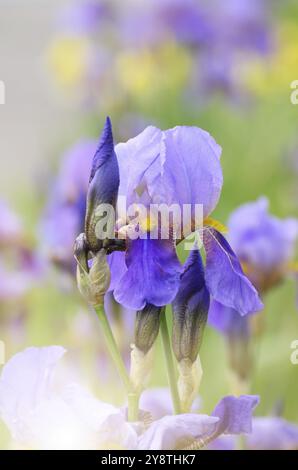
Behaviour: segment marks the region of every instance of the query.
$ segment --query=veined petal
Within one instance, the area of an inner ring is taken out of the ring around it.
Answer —
[[[138,449],[155,450],[173,450],[179,448],[183,448],[188,445],[196,439],[201,439],[213,432],[219,419],[220,418],[204,415],[190,413],[173,416],[166,416],[157,421],[156,420],[141,437],[139,442]]]
[[[128,203],[137,202],[172,205],[177,203],[180,207],[184,204],[189,204],[194,215],[194,204],[202,204],[205,218],[215,208],[220,194],[223,180],[219,157],[222,149],[207,132],[197,127],[178,126],[172,129],[162,131],[154,127],[150,126],[137,136],[126,143],[118,144],[115,148],[120,169],[120,184],[119,195],[127,195]]]
[[[192,212],[195,203],[203,205],[203,216],[206,217],[211,213],[217,204],[221,191],[223,180],[220,160],[221,148],[209,133],[197,127],[179,126],[164,132],[165,154],[165,159],[163,167],[163,173],[160,182],[166,188],[166,202],[169,204],[192,204]],[[157,186],[155,191],[160,191],[160,186]]]
[[[114,148],[117,156],[120,172],[120,179],[119,196],[126,196],[128,205],[139,202],[148,202],[143,198],[148,196],[148,186],[161,174],[162,168],[162,161],[160,157],[162,136],[162,131],[153,126],[149,126],[141,133],[137,136],[129,140],[125,143],[120,143]]]
[[[143,309],[147,303],[157,306],[163,306],[171,302],[178,291],[180,275],[182,268],[177,257],[174,245],[172,240],[144,239],[138,239],[130,242],[126,258],[127,270],[114,291],[115,299],[121,304],[128,308],[139,310]]]
[[[203,237],[206,254],[206,260],[205,279],[208,290],[215,300],[228,307],[233,308],[243,315],[260,310],[264,307],[256,290],[252,284],[244,274],[237,257],[226,240],[216,229],[205,228]]]

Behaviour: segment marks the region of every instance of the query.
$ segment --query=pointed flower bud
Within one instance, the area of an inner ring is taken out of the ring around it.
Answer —
[[[135,328],[135,343],[136,347],[146,354],[152,347],[158,335],[160,323],[160,317],[163,307],[157,307],[148,303],[143,310],[138,311],[136,315]]]
[[[209,293],[205,285],[203,263],[198,249],[194,248],[184,266],[184,271],[181,276],[180,285],[179,290],[172,304],[173,314],[173,331],[172,340],[174,353],[178,362],[178,369],[179,375],[178,384],[178,388],[182,411],[188,413],[199,388],[202,376],[202,370],[200,361],[198,355],[208,314],[210,299]]]
[[[184,266],[184,271],[181,276],[180,285],[179,290],[172,304],[173,314],[173,349],[178,362],[184,359],[188,359],[193,363],[196,359],[202,342],[203,334],[208,314],[210,299],[209,293],[205,285],[203,263],[198,249],[194,248]]]
[[[152,347],[159,333],[160,319],[161,314],[164,309],[163,307],[157,307],[148,303],[143,309],[137,312],[135,324],[135,343],[132,347],[131,356],[131,365],[130,378],[136,393],[140,395],[149,379],[152,368]]]
[[[119,171],[117,159],[114,148],[111,120],[107,118],[100,140],[98,148],[94,156],[87,195],[87,205],[85,223],[85,230],[88,247],[90,251],[96,252],[102,248],[103,240],[106,237],[103,232],[105,228],[105,233],[114,226],[114,211],[116,206],[119,183]],[[104,219],[104,223],[97,225],[99,221],[103,222]]]
[[[91,305],[103,305],[104,301],[104,297],[110,285],[110,272],[106,257],[106,252],[102,249],[97,252],[92,259],[88,261],[88,255],[87,244],[85,234],[81,233],[76,240],[74,249],[75,257],[77,264],[77,282],[79,290],[81,293]]]

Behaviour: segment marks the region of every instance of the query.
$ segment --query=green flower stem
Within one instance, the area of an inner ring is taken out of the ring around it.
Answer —
[[[101,323],[109,353],[117,369],[119,375],[126,389],[127,393],[130,393],[131,387],[130,380],[126,368],[120,353],[108,320],[102,305],[96,305],[94,308]]]
[[[160,326],[163,348],[166,362],[168,379],[170,387],[173,404],[174,412],[176,414],[181,414],[181,408],[178,390],[177,385],[176,373],[174,365],[170,339],[168,329],[166,315],[164,310],[161,316],[161,321]]]
[[[136,392],[132,391],[131,391],[129,392],[128,393],[128,421],[131,422],[135,422],[139,420],[139,396]]]

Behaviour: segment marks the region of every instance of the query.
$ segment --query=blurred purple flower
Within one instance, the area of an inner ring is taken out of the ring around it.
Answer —
[[[292,259],[298,237],[298,220],[293,218],[287,219],[280,219],[268,213],[268,200],[263,197],[255,202],[245,204],[234,211],[228,222],[229,232],[229,240],[232,246],[244,267],[248,276],[255,286],[262,292],[264,292],[275,284],[282,280],[287,272],[288,264]]]
[[[3,301],[14,301],[19,299],[29,291],[40,277],[43,271],[43,264],[39,254],[35,252],[32,248],[27,245],[25,233],[23,226],[20,219],[9,207],[4,201],[0,201],[0,299]]]
[[[249,279],[258,290],[262,294],[283,280],[289,270],[288,265],[293,255],[298,233],[298,221],[293,219],[282,220],[268,214],[268,202],[266,198],[260,198],[257,202],[246,204],[236,209],[230,217],[228,224],[229,230],[229,240],[243,267]],[[239,377],[246,380],[250,375],[253,359],[251,351],[250,337],[256,327],[261,328],[261,323],[252,322],[251,314],[245,317],[241,317],[239,307],[225,304],[218,298],[211,301],[208,317],[209,324],[219,331],[226,337],[229,354],[230,365]]]
[[[208,315],[208,323],[219,331],[223,334],[228,336],[232,338],[240,338],[245,339],[250,336],[250,332],[249,319],[250,315],[242,316],[234,309],[225,306],[220,303],[213,300],[211,303]]]
[[[258,417],[253,419],[252,435],[247,436],[247,447],[252,450],[263,450],[267,449],[282,450],[298,449],[298,425],[291,423],[280,417]]]
[[[74,266],[73,253],[73,246],[76,236],[83,230],[86,206],[86,197],[91,166],[97,143],[93,140],[82,140],[76,144],[63,155],[61,165],[57,179],[51,190],[47,207],[41,225],[41,232],[42,246],[49,257],[65,268],[73,270]]]
[[[298,235],[298,219],[279,219],[268,213],[268,200],[263,197],[255,202],[245,204],[234,211],[228,220],[229,236],[229,241],[241,262],[248,277],[260,292],[264,293],[282,280],[289,270],[289,264],[293,256]],[[220,303],[220,299],[211,302],[208,319],[209,323],[223,333],[231,337],[247,338],[250,333],[249,318],[240,318],[239,309]]]
[[[68,33],[83,34],[89,34],[98,31],[101,24],[109,18],[110,9],[107,1],[101,0],[75,0],[75,1],[63,8],[59,15],[58,22],[59,28]]]
[[[216,28],[216,35],[215,40],[218,44],[223,43],[231,47],[238,49],[250,49],[263,54],[269,52],[271,45],[271,41],[269,25],[269,12],[266,0],[242,0],[240,3],[239,0],[226,0],[223,2],[220,0],[214,0],[208,4],[212,10],[211,13],[214,17]]]
[[[23,227],[21,222],[17,215],[12,211],[8,205],[4,200],[0,200],[0,245],[5,247],[9,245],[14,245],[20,242],[23,236]]]
[[[257,417],[252,419],[252,430],[251,434],[245,437],[245,449],[252,450],[294,450],[298,448],[298,426],[279,417]],[[210,444],[209,449],[216,450],[234,450],[238,447],[234,436],[221,436]]]
[[[174,39],[180,43],[190,46],[198,46],[208,41],[210,34],[210,24],[203,7],[195,0],[152,0],[149,2],[143,2],[138,5],[133,5],[129,12],[120,19],[121,28],[124,39],[131,45],[137,47],[142,46],[155,45],[167,40]]]
[[[225,1],[215,0],[208,2],[198,2],[194,0],[156,0],[149,3],[142,3],[138,9],[135,5],[121,21],[122,25],[122,35],[128,42],[130,46],[141,47],[152,47],[168,40],[173,39],[184,46],[192,48],[195,67],[196,82],[198,82],[201,93],[210,93],[219,90],[231,96],[236,95],[239,90],[239,82],[237,78],[237,67],[240,55],[250,53],[262,55],[267,54],[271,51],[273,42],[270,24],[269,10],[265,0],[229,0]]]

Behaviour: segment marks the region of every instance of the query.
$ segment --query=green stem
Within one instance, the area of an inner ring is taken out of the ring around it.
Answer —
[[[174,365],[172,352],[170,339],[167,325],[167,321],[165,311],[161,314],[161,322],[160,326],[163,348],[166,362],[168,379],[170,387],[172,399],[173,403],[174,413],[177,414],[181,413],[181,408],[178,390],[177,387],[176,374]]]
[[[132,391],[131,390],[128,394],[128,421],[131,422],[135,422],[139,420],[139,396],[136,392]]]
[[[115,340],[114,336],[102,305],[98,305],[94,307],[94,308],[101,323],[103,330],[107,346],[111,357],[116,367],[120,377],[128,393],[130,392],[131,387],[129,377],[127,371]]]

